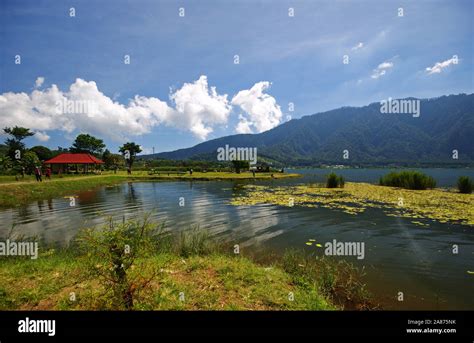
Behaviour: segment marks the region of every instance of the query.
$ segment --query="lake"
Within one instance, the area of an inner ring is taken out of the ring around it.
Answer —
[[[379,209],[370,209],[356,216],[325,208],[284,207],[274,205],[236,206],[228,204],[234,196],[242,194],[242,185],[250,183],[280,186],[312,182],[323,182],[328,169],[289,170],[303,174],[303,178],[265,181],[180,181],[123,183],[78,193],[75,206],[71,207],[69,197],[63,197],[34,202],[22,207],[0,211],[0,235],[5,236],[14,224],[15,232],[38,237],[44,242],[64,245],[72,239],[80,228],[102,223],[105,216],[130,218],[150,212],[153,220],[165,224],[168,230],[184,230],[198,226],[209,231],[220,239],[239,244],[244,255],[249,249],[253,252],[266,251],[283,252],[289,248],[299,248],[315,251],[315,247],[304,244],[311,238],[323,244],[331,240],[365,242],[365,259],[359,260],[354,257],[344,257],[366,271],[365,280],[370,290],[386,309],[474,309],[474,276],[466,271],[474,271],[474,231],[472,226],[432,222],[429,229],[415,225],[407,218],[388,217]],[[459,175],[467,175],[474,179],[474,169],[419,169],[437,179],[439,187],[453,187]],[[388,169],[342,169],[335,172],[343,175],[347,181],[377,182],[379,177],[387,173]],[[452,244],[459,245],[459,254],[452,254]],[[398,292],[404,292],[404,301],[400,302],[396,299]],[[180,206],[180,198],[184,198],[184,206]]]

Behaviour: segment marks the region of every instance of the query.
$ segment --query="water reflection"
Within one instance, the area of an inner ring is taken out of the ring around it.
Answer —
[[[0,211],[0,236],[4,236],[14,224],[18,232],[30,236],[37,236],[49,243],[67,244],[82,227],[97,225],[104,221],[105,216],[111,216],[117,219],[140,217],[146,212],[152,212],[152,220],[165,224],[168,230],[185,230],[196,226],[208,230],[222,241],[226,240],[239,245],[244,249],[270,249],[278,253],[293,247],[320,253],[315,247],[309,247],[304,244],[310,238],[322,243],[336,239],[340,241],[364,241],[366,247],[365,260],[348,259],[368,270],[367,279],[371,289],[394,308],[431,308],[474,309],[474,300],[472,296],[472,277],[465,272],[474,267],[474,233],[471,228],[455,225],[432,223],[429,229],[413,225],[409,219],[388,217],[379,209],[370,209],[357,216],[322,208],[282,207],[264,204],[255,206],[233,206],[229,204],[232,197],[241,194],[243,185],[249,181],[222,182],[146,182],[118,184],[76,194],[76,205],[71,207],[69,197],[39,201],[23,207]],[[410,301],[397,303],[394,296],[401,289]],[[454,256],[451,251],[452,243],[460,246],[459,254]],[[185,200],[183,207],[178,201],[181,197]]]

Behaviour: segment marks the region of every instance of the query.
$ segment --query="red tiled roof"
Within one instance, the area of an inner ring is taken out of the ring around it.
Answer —
[[[83,153],[63,153],[44,162],[46,164],[103,164],[104,162],[89,154]]]

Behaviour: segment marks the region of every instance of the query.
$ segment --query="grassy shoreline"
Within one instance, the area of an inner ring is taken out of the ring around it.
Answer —
[[[61,178],[55,176],[50,180],[44,179],[41,183],[29,178],[25,181],[14,181],[14,177],[0,177],[0,208],[6,208],[20,206],[36,200],[43,200],[55,197],[64,196],[72,196],[74,192],[90,190],[100,186],[111,185],[122,182],[129,181],[203,181],[244,180],[266,180],[299,177],[299,174],[265,173],[256,173],[255,179],[251,173],[241,173],[241,174],[222,172],[211,172],[205,173],[195,172],[191,175],[188,173],[184,175],[163,173],[159,175],[148,175],[146,172],[138,171],[128,176],[126,172],[110,173],[99,175],[68,176]]]
[[[84,251],[80,237],[68,247],[56,250],[51,248],[40,249],[39,257],[33,260],[28,257],[0,257],[0,310],[213,310],[311,310],[370,309],[375,308],[362,281],[360,271],[346,262],[305,254],[299,251],[289,251],[279,258],[271,256],[271,262],[256,258],[241,251],[236,255],[232,246],[219,243],[201,231],[153,236],[153,240],[147,240],[146,221],[142,222],[112,223],[109,228],[91,229],[82,241],[89,242]],[[108,259],[105,255],[116,254],[115,247],[127,242],[136,255],[130,260],[120,252],[125,277],[117,278],[116,257]],[[122,294],[133,294],[132,305],[124,308]]]

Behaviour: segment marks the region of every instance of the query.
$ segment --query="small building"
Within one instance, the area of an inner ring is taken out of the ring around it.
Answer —
[[[103,164],[103,161],[90,154],[86,153],[62,153],[44,162],[44,164],[50,165],[52,171],[56,173],[68,173],[72,171],[79,173],[79,165],[83,166],[83,173],[87,173],[89,170],[89,166],[94,166],[94,169],[99,165]],[[72,164],[74,167],[70,168]]]
[[[262,172],[269,172],[270,170],[270,165],[265,162],[259,162],[254,166],[250,168],[251,171]]]

